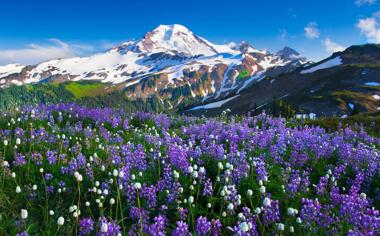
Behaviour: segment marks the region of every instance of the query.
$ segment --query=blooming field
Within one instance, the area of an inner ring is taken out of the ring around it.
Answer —
[[[143,235],[322,235],[375,235],[380,233],[380,177],[380,140],[369,136],[363,131],[354,131],[348,128],[330,134],[317,127],[299,127],[291,125],[284,120],[267,116],[210,119],[183,117],[170,117],[145,113],[127,114],[120,110],[102,109],[89,109],[73,105],[61,105],[26,108],[17,114],[1,114],[0,125],[0,235]]]

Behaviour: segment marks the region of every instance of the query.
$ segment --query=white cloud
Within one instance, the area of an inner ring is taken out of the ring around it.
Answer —
[[[311,22],[304,28],[305,36],[310,39],[315,39],[319,38],[320,34],[320,32],[318,28],[318,24],[317,26],[316,22]]]
[[[366,4],[370,5],[374,4],[377,0],[356,0],[355,3],[358,7],[359,6],[368,5]]]
[[[36,64],[40,62],[52,59],[72,57],[77,56],[86,51],[92,50],[92,47],[85,45],[74,44],[70,45],[58,39],[48,39],[48,43],[43,45],[34,43],[30,44],[23,48],[13,49],[6,49],[0,50],[0,65],[12,63],[18,63],[26,65],[31,65]]]
[[[288,33],[286,29],[280,29],[279,32],[280,33],[278,39],[279,37],[279,40],[283,43],[285,43],[287,38]]]
[[[329,38],[326,38],[323,42],[325,49],[327,52],[332,53],[342,51],[346,50],[345,49],[345,47],[333,41]]]
[[[356,25],[358,29],[360,29],[362,35],[364,35],[369,43],[380,43],[380,30],[378,22],[376,18],[376,16],[372,17],[369,17],[364,19],[360,19]]]

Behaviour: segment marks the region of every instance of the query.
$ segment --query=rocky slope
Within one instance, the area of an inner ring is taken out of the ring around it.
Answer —
[[[264,109],[268,111],[272,109],[272,105],[274,100],[282,99],[294,107],[295,110],[300,113],[314,113],[318,116],[332,116],[345,117],[354,114],[366,112],[375,112],[380,110],[380,45],[370,45],[354,46],[350,47],[342,52],[336,53],[324,60],[304,68],[299,68],[292,72],[283,74],[276,76],[267,76],[237,95],[220,101],[212,101],[207,104],[200,104],[188,108],[187,112],[194,114],[201,114],[212,115],[219,114],[224,110],[229,109],[233,113],[259,112]]]

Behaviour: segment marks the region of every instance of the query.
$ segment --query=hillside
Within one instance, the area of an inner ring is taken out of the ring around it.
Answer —
[[[340,53],[336,53],[328,58],[303,69],[299,69],[290,73],[286,73],[276,76],[267,76],[240,93],[237,97],[223,104],[222,106],[211,109],[202,109],[204,104],[187,109],[193,114],[200,114],[215,115],[226,109],[230,109],[232,113],[240,114],[264,109],[271,110],[273,101],[280,99],[286,101],[299,113],[314,113],[320,116],[348,116],[352,114],[374,112],[380,110],[380,49],[378,45],[364,45],[360,46],[353,46]]]

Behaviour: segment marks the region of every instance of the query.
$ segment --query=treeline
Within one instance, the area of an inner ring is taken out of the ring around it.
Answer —
[[[254,116],[260,114],[264,109],[266,113],[275,117],[278,117],[291,118],[295,116],[297,112],[297,109],[283,99],[278,99],[274,98],[268,105],[261,107],[257,107],[257,106],[256,102],[254,105],[253,114]]]
[[[0,111],[10,111],[19,107],[23,107],[27,105],[44,104],[69,103],[74,102],[89,107],[103,107],[122,108],[129,112],[145,111],[146,112],[160,112],[164,111],[169,112],[175,112],[177,109],[176,105],[183,91],[176,91],[180,93],[174,93],[172,97],[166,100],[162,100],[157,96],[153,96],[146,99],[141,99],[131,100],[126,96],[126,92],[121,90],[114,91],[109,93],[96,96],[78,98],[65,88],[66,83],[60,84],[41,84],[17,86],[11,86],[5,89],[0,89]],[[188,102],[182,101],[187,104]]]
[[[74,102],[76,98],[61,85],[56,85],[40,84],[38,85],[12,86],[8,88],[4,89],[0,89],[0,110],[12,110],[18,107],[22,107],[28,105],[38,104],[42,103],[45,104],[66,102]]]

